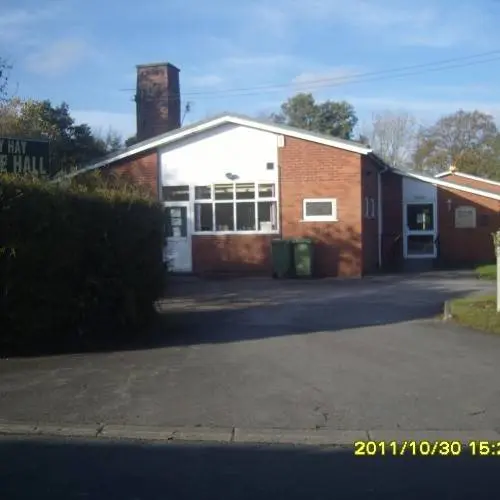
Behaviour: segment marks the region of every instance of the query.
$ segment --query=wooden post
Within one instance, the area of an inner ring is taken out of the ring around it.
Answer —
[[[497,291],[496,293],[497,297],[497,313],[500,312],[500,231],[498,231],[496,237],[496,246],[495,250],[496,256],[496,271]]]
[[[452,317],[450,303],[450,301],[445,301],[444,306],[444,310],[443,319],[444,321],[448,321],[453,318]]]
[[[494,243],[496,259],[496,276],[497,288],[496,292],[497,312],[500,312],[500,230],[495,233],[492,233]]]

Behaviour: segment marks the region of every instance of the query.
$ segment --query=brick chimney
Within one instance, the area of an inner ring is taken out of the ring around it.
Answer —
[[[157,63],[137,65],[137,90],[135,98],[136,104],[137,132],[137,140],[142,141],[181,127],[181,109],[179,75],[180,70],[176,67],[169,63]]]

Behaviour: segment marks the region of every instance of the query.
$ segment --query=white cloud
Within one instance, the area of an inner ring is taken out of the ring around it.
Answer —
[[[58,18],[68,6],[70,2],[54,1],[48,3],[42,7],[33,9],[23,8],[2,8],[0,18],[0,41],[3,43],[14,43],[24,45],[35,45],[40,25],[47,22]]]
[[[330,82],[347,83],[359,74],[361,72],[353,67],[339,66],[340,67],[326,68],[322,70],[302,72],[293,78],[292,82],[298,86],[304,86],[324,85]]]
[[[284,38],[288,35],[289,19],[288,12],[269,2],[250,4],[247,7],[248,11],[243,13],[243,18],[248,24],[251,36],[256,36],[256,30],[268,36],[276,38]]]
[[[391,111],[398,111],[403,110],[411,113],[420,121],[424,123],[435,120],[444,115],[453,113],[461,109],[468,111],[478,110],[485,113],[491,114],[497,121],[500,120],[500,100],[496,101],[481,101],[461,99],[446,100],[434,99],[393,98],[389,97],[366,97],[346,96],[345,99],[349,102],[353,104],[360,115],[388,110]]]
[[[375,37],[373,42],[389,41],[393,44],[442,48],[466,44],[470,46],[484,46],[496,33],[492,20],[479,3],[458,4],[451,9],[449,4],[440,4],[432,0],[423,0],[419,2],[404,2],[397,0],[275,0],[270,8],[267,0],[261,0],[254,3],[254,17],[249,18],[253,21],[257,15],[264,23],[268,14],[269,21],[277,25],[276,32],[282,36],[286,33],[291,34],[307,22],[311,22],[318,26],[347,25],[359,32],[362,38]]]
[[[489,42],[494,34],[488,28],[489,20],[485,17],[483,12],[471,6],[460,6],[449,12],[435,8],[425,21],[414,25],[409,23],[410,28],[406,30],[400,29],[396,32],[401,44],[426,47],[443,48],[464,45],[471,47],[480,47],[489,48]]]
[[[440,94],[448,96],[452,95],[461,96],[465,94],[472,94],[490,93],[498,94],[499,88],[493,84],[487,83],[473,83],[469,84],[439,84],[419,85],[419,91],[430,92],[434,94]]]
[[[251,52],[242,50],[234,50],[232,54],[223,56],[216,62],[217,72],[217,77],[223,79],[224,87],[228,89],[252,87],[264,85],[271,85],[276,82],[283,84],[286,79],[283,82],[283,73],[287,73],[298,64],[298,60],[293,56],[282,53]],[[212,88],[221,87],[220,83],[217,79],[210,77],[207,82],[199,82],[208,84],[204,87],[207,87],[211,84]]]
[[[187,77],[185,81],[187,85],[191,88],[191,87],[196,88],[215,88],[219,86],[224,82],[224,78],[222,76],[214,74],[208,74],[204,75],[194,76]]]
[[[4,42],[16,42],[22,39],[27,29],[36,22],[38,14],[25,9],[13,9],[2,13],[0,17],[0,39]]]
[[[351,97],[350,99],[364,105],[368,105],[372,107],[383,108],[396,108],[401,109],[429,111],[435,110],[437,111],[467,109],[500,109],[500,101],[453,100],[423,99],[380,97]]]
[[[272,67],[274,68],[279,67],[288,66],[293,63],[293,58],[291,56],[284,54],[270,54],[266,55],[243,55],[227,57],[222,60],[221,64],[227,67],[267,67]]]
[[[78,65],[83,61],[94,54],[93,50],[84,40],[78,39],[65,39],[51,44],[42,48],[38,51],[27,56],[25,63],[28,70],[39,75],[50,76],[58,76],[68,70]]]
[[[411,22],[413,26],[420,26],[427,23],[432,13],[421,4],[413,7],[409,4],[393,0],[351,0],[348,2],[341,0],[311,0],[308,16],[321,19],[332,19],[339,20],[346,23],[363,27],[370,26],[378,29]],[[306,8],[306,2],[299,0],[295,0],[298,7]],[[301,12],[301,15],[307,15],[307,12]]]
[[[118,133],[125,139],[136,134],[136,118],[134,113],[124,113],[110,112],[98,110],[76,110],[71,112],[71,113],[74,118],[76,123],[86,123],[92,128],[94,132],[105,132],[111,129]]]

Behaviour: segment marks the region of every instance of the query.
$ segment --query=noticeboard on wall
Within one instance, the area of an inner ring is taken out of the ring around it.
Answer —
[[[476,228],[476,211],[475,207],[471,206],[460,206],[455,209],[455,228]]]

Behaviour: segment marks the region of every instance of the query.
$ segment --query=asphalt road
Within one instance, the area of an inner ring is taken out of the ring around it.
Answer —
[[[191,282],[176,289],[176,297],[165,305],[163,311],[169,318],[168,326],[145,344],[111,352],[0,360],[0,420],[52,423],[87,424],[105,423],[164,426],[314,429],[318,428],[355,430],[360,429],[475,430],[500,429],[500,338],[425,319],[438,313],[445,299],[491,286],[465,276],[440,274],[421,277],[408,277],[342,282],[281,282],[267,281],[217,282]]]
[[[386,457],[362,458],[354,457],[352,450],[274,446],[212,446],[193,443],[184,445],[172,444],[168,445],[107,442],[91,443],[76,440],[0,439],[0,490],[2,500],[45,498],[52,500],[108,500],[114,498],[122,500],[211,499],[310,499],[385,499],[402,498],[406,500],[428,498],[451,499],[494,498],[498,496],[498,471],[500,458],[475,458],[467,455],[437,458],[423,457],[392,458]]]

